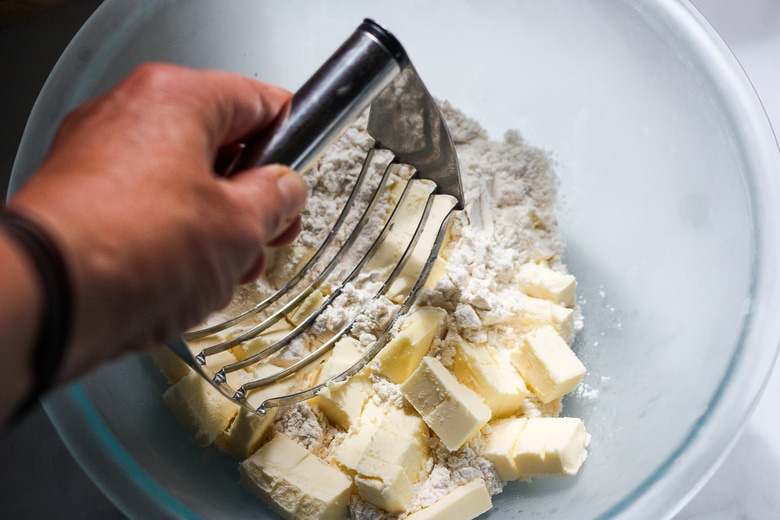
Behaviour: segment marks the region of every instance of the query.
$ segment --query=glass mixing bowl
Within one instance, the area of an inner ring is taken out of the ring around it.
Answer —
[[[772,131],[748,80],[722,41],[689,2],[660,0],[552,2],[545,0],[427,3],[232,0],[228,2],[107,0],[74,39],[51,74],[32,113],[13,172],[11,190],[17,189],[43,158],[59,121],[70,108],[113,85],[141,61],[158,60],[236,71],[295,90],[367,15],[388,26],[403,42],[430,90],[481,122],[494,137],[517,128],[529,142],[554,154],[560,179],[560,226],[568,242],[567,264],[577,277],[586,326],[574,347],[589,369],[582,390],[564,401],[564,414],[582,417],[593,437],[589,457],[578,477],[511,483],[485,518],[663,518],[673,515],[699,488],[731,447],[760,393],[777,351],[780,323],[772,313],[780,308],[777,225],[780,220],[780,161]],[[271,518],[273,514],[238,485],[237,462],[213,449],[196,449],[160,400],[167,383],[147,358],[137,355],[106,367],[49,398],[44,405],[62,437],[86,471],[123,512],[134,518]]]

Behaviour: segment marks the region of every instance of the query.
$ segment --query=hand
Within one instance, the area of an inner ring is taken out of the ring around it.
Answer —
[[[263,247],[288,244],[297,234],[306,191],[300,176],[285,167],[274,165],[237,172],[228,179],[217,175],[213,167],[220,148],[246,139],[270,127],[291,97],[284,90],[234,74],[212,71],[197,71],[169,65],[142,65],[115,89],[75,110],[66,117],[42,166],[8,206],[27,213],[49,232],[65,255],[74,288],[73,335],[59,379],[70,379],[104,359],[170,339],[228,302],[236,285],[258,276],[264,267]]]

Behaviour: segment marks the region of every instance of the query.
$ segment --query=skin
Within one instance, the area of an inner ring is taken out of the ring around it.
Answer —
[[[165,64],[149,64],[139,67],[110,92],[79,107],[66,117],[42,166],[7,206],[25,214],[45,229],[64,255],[73,287],[73,323],[65,357],[56,379],[60,383],[77,377],[103,361],[171,339],[227,303],[237,285],[255,279],[264,270],[264,247],[287,245],[297,235],[306,192],[302,179],[286,166],[274,165],[238,171],[227,178],[216,173],[213,166],[219,153],[270,128],[292,97],[288,91],[238,75],[214,71],[198,71]],[[0,364],[11,377],[1,378],[3,401],[0,405],[0,417],[5,420],[32,387],[30,362],[45,300],[40,281],[22,248],[0,231],[0,331],[4,331],[0,351]]]

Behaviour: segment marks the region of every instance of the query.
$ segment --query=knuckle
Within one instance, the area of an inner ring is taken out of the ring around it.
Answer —
[[[170,92],[177,87],[177,84],[181,82],[181,67],[163,63],[155,62],[151,62],[140,65],[132,72],[124,85],[132,91],[139,91],[149,96],[163,94]]]

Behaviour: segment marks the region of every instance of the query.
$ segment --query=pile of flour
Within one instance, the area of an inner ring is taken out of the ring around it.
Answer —
[[[452,221],[451,235],[441,254],[447,259],[446,271],[435,284],[419,293],[416,306],[435,306],[446,310],[445,334],[435,340],[430,355],[436,355],[446,367],[452,364],[455,341],[462,338],[474,344],[496,343],[511,335],[512,317],[522,311],[524,296],[518,282],[518,267],[527,262],[543,263],[556,270],[566,272],[562,260],[564,244],[558,232],[555,214],[557,181],[549,155],[525,143],[518,133],[509,131],[501,141],[491,140],[479,124],[444,102],[441,106],[455,143],[460,163],[466,206]],[[246,298],[256,301],[258,293],[280,286],[302,266],[329,233],[348,196],[372,140],[365,131],[366,118],[360,118],[329,150],[316,167],[305,175],[309,190],[309,201],[303,216],[304,227],[297,241],[290,247],[269,253],[269,266],[265,280],[243,291]],[[480,455],[480,435],[456,452],[450,452],[432,435],[427,477],[416,485],[417,494],[409,509],[413,511],[429,505],[458,485],[481,476],[493,494],[500,492],[503,485],[490,462]],[[273,426],[326,461],[345,434],[331,425],[317,408],[304,403],[280,410]],[[354,312],[353,303],[366,296],[366,287],[350,285],[339,300],[314,325],[324,331],[336,331]],[[395,406],[405,406],[398,386],[377,375],[374,379],[374,399]],[[554,416],[560,414],[560,400],[545,405],[530,396],[519,413],[527,417]],[[349,509],[354,519],[398,518],[354,497]],[[357,326],[354,334],[364,346],[377,338],[371,328]],[[369,323],[392,311],[395,304],[387,300],[376,306],[375,315],[364,320]],[[349,230],[357,220],[358,210],[344,223]],[[404,182],[402,171],[391,183]],[[303,351],[306,347],[299,345],[292,350]],[[581,319],[577,319],[575,329],[581,328]]]

